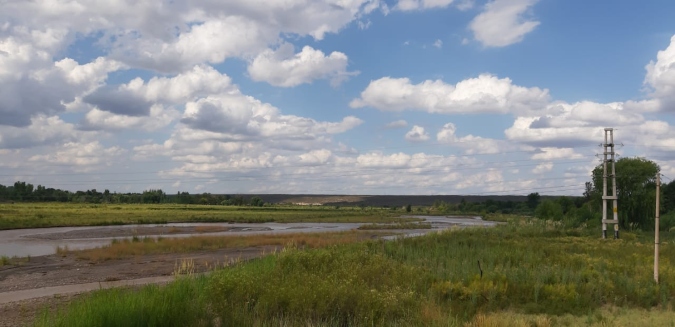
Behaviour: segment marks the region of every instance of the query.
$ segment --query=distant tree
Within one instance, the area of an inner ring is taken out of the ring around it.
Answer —
[[[530,193],[527,197],[527,203],[529,208],[534,209],[539,205],[540,200],[541,196],[540,197],[539,193]]]
[[[562,207],[558,202],[550,200],[543,200],[537,207],[535,211],[535,215],[537,218],[551,220],[562,220],[563,216],[563,211]]]
[[[409,204],[408,204],[405,209],[407,213],[413,212],[412,211],[412,206]]]
[[[244,200],[243,196],[239,195],[232,197],[232,204],[236,206],[242,206],[245,204],[245,200]]]
[[[264,201],[258,196],[255,196],[251,198],[250,203],[251,206],[261,207],[264,205]]]

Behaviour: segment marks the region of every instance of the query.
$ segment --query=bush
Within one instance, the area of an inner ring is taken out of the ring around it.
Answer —
[[[558,221],[562,220],[563,216],[563,211],[561,206],[558,202],[550,200],[544,200],[536,207],[535,212],[535,216],[538,218],[548,220],[554,220]]]

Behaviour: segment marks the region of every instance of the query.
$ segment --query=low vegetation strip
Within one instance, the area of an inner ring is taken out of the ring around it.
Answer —
[[[396,213],[389,210],[379,209],[320,207],[287,206],[271,207],[239,207],[216,205],[141,204],[85,204],[63,203],[16,203],[14,204],[0,204],[0,229],[35,228],[65,226],[91,226],[137,224],[163,224],[173,222],[217,222],[250,223],[278,222],[282,223],[297,222],[388,223],[402,220]],[[412,218],[403,220],[414,221],[419,220]]]
[[[384,232],[370,232],[348,231],[346,232],[322,233],[311,234],[307,233],[268,235],[234,236],[199,236],[184,238],[141,238],[135,237],[131,239],[115,240],[108,246],[91,249],[71,251],[65,248],[57,248],[57,254],[64,255],[73,255],[80,259],[95,262],[152,254],[175,253],[183,253],[230,248],[241,248],[263,246],[289,246],[303,248],[319,248],[331,245],[351,243],[393,234]]]
[[[42,326],[292,326],[300,325],[325,326],[485,326],[498,317],[514,317],[532,322],[541,321],[543,325],[568,317],[573,321],[608,323],[603,317],[608,307],[633,312],[656,310],[671,318],[675,284],[673,237],[669,234],[662,238],[660,285],[652,280],[652,243],[639,234],[623,233],[622,240],[601,240],[595,230],[563,229],[560,224],[541,221],[519,221],[489,229],[483,228],[454,230],[422,237],[341,245],[320,249],[302,251],[290,248],[274,255],[221,270],[206,278],[180,280],[166,287],[149,287],[140,291],[120,290],[98,292],[60,312],[45,314],[37,325]]]

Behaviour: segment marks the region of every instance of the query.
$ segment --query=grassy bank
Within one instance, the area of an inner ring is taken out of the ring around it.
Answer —
[[[352,208],[286,206],[272,207],[240,207],[211,205],[139,204],[128,204],[124,205],[100,204],[44,203],[18,203],[14,204],[0,204],[0,229],[31,228],[65,226],[84,226],[161,223],[178,222],[230,222],[237,223],[290,222],[346,222],[388,223],[402,220],[396,214],[388,210]]]
[[[289,249],[268,257],[221,270],[206,278],[179,281],[166,287],[147,287],[140,291],[115,290],[98,292],[57,314],[45,315],[37,326],[141,326],[346,326],[531,326],[605,324],[630,320],[618,320],[611,313],[624,317],[638,317],[646,312],[653,313],[656,325],[673,321],[672,301],[675,294],[675,270],[672,265],[675,259],[671,235],[664,235],[661,248],[661,284],[652,281],[652,263],[653,245],[646,237],[625,232],[622,240],[600,240],[596,231],[565,230],[556,225],[537,221],[528,221],[491,228],[464,229],[389,242],[375,241],[305,251]]]
[[[369,232],[348,231],[344,232],[324,233],[310,233],[238,236],[199,236],[184,238],[136,238],[113,241],[111,245],[92,249],[71,251],[63,248],[57,248],[57,254],[64,255],[73,255],[82,260],[97,262],[151,254],[178,253],[183,253],[231,248],[242,248],[262,246],[294,246],[311,249],[334,245],[352,243],[381,236],[392,235],[392,233],[378,232]]]

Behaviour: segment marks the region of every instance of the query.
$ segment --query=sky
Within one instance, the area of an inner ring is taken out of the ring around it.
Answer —
[[[70,190],[98,189],[127,193],[159,188],[168,193],[235,193],[467,195],[505,194],[581,195],[594,167],[600,163],[605,128],[613,128],[618,158],[639,156],[658,162],[667,182],[675,170],[675,80],[675,1],[489,0],[201,0],[0,0],[0,185],[22,181]]]

